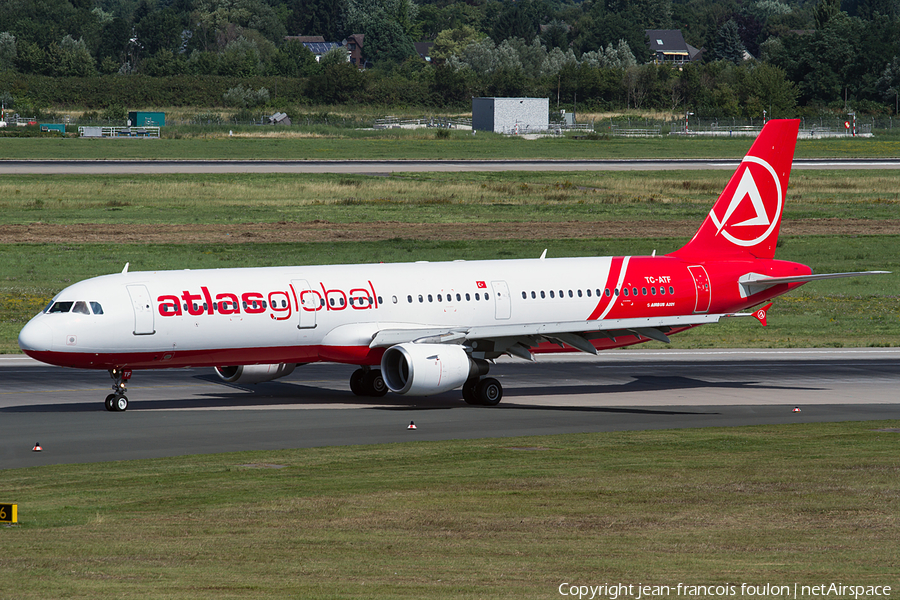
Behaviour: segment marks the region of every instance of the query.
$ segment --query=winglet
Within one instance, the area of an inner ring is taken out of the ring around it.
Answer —
[[[767,326],[767,313],[773,303],[770,302],[766,305],[755,311],[753,315],[763,326]]]

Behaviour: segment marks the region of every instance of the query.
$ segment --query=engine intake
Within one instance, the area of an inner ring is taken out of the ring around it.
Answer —
[[[220,378],[226,382],[246,384],[265,382],[286,376],[292,373],[297,365],[295,364],[283,364],[240,365],[234,366],[215,367],[215,371]]]
[[[487,373],[487,363],[471,359],[462,346],[456,345],[403,343],[386,349],[381,362],[381,371],[385,382],[389,389],[395,393],[416,396],[424,396],[438,394],[459,387],[469,379]]]

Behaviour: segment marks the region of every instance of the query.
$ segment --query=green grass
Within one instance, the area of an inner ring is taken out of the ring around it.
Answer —
[[[0,497],[19,504],[19,526],[0,529],[1,595],[17,599],[76,598],[553,598],[562,583],[584,584],[808,584],[899,585],[896,566],[900,558],[896,452],[899,421],[612,433],[275,451],[6,470],[0,480]]]
[[[165,269],[392,262],[537,257],[546,248],[550,257],[664,253],[678,249],[687,239],[666,238],[662,239],[628,239],[465,241],[442,242],[396,239],[374,242],[287,243],[275,244],[34,244],[0,245],[0,352],[19,352],[16,340],[19,330],[52,296],[67,285],[93,276],[119,272],[128,261],[131,271]],[[891,270],[892,275],[813,282],[775,302],[767,329],[750,319],[734,320],[693,330],[672,338],[674,348],[743,347],[899,346],[900,340],[900,235],[847,237],[839,236],[782,236],[777,258],[810,264],[816,273],[867,270]]]
[[[731,175],[728,171],[677,171],[669,172],[595,172],[409,173],[390,176],[290,174],[217,174],[5,176],[0,178],[0,224],[55,223],[106,223],[122,225],[133,223],[224,223],[328,220],[335,223],[381,221],[424,222],[586,221],[652,219],[687,219],[701,221]],[[795,171],[785,209],[785,219],[818,218],[897,219],[900,215],[900,172],[880,171]]]
[[[337,133],[324,137],[292,137],[228,138],[227,127],[210,131],[211,137],[149,140],[145,139],[126,140],[7,138],[0,145],[0,159],[301,159],[324,160],[355,159],[526,159],[545,158],[568,159],[611,158],[741,158],[752,144],[753,138],[685,138],[577,140],[571,137],[530,140],[491,134],[456,131],[447,139],[436,139],[433,130],[397,130]],[[799,140],[796,154],[797,158],[836,157],[900,157],[900,140],[888,137],[865,139]]]

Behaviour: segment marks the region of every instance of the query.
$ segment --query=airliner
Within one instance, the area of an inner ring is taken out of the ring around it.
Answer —
[[[24,353],[38,360],[58,366],[109,371],[114,383],[104,405],[110,412],[127,410],[126,385],[135,370],[210,366],[226,382],[249,385],[290,375],[298,365],[327,361],[357,366],[348,382],[355,395],[379,397],[389,392],[412,396],[428,396],[460,388],[466,404],[492,406],[499,403],[504,393],[499,380],[487,376],[493,360],[505,354],[531,361],[536,353],[601,351],[655,340],[668,343],[670,335],[729,317],[752,316],[766,324],[767,302],[809,281],[879,272],[812,274],[811,267],[774,258],[799,125],[799,120],[771,120],[764,127],[693,238],[685,246],[667,255],[569,258],[528,259],[135,272],[129,271],[88,279],[65,288],[21,330],[18,341]]]

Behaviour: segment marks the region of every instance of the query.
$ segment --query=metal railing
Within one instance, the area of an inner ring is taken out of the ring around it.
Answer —
[[[160,127],[156,126],[134,127],[78,126],[79,137],[100,138],[151,138],[156,139],[160,138]]]

